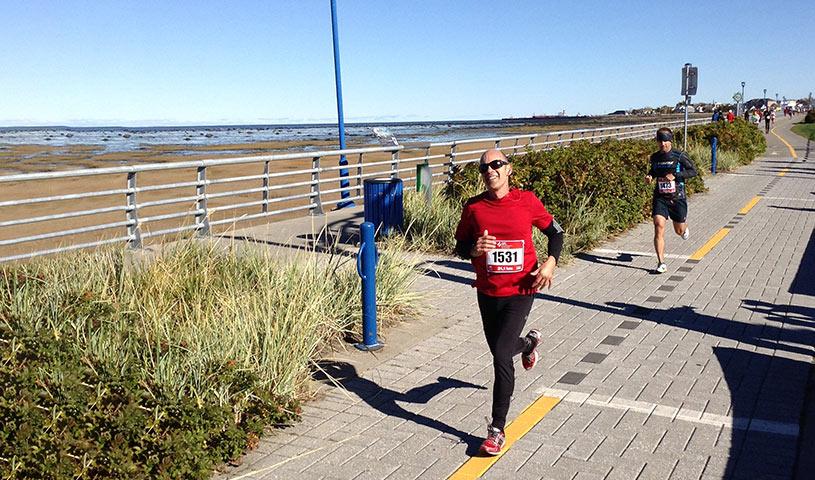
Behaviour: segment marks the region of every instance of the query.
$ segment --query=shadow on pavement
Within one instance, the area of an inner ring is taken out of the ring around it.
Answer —
[[[757,419],[756,423],[732,429],[731,446],[725,473],[722,478],[733,479],[777,478],[792,478],[797,457],[812,456],[812,452],[801,451],[799,444],[800,436],[777,433],[775,427],[785,428],[801,424],[806,404],[807,380],[810,375],[812,348],[815,342],[815,308],[791,305],[782,305],[746,299],[741,305],[773,323],[749,323],[712,316],[697,312],[691,307],[684,306],[665,309],[649,309],[626,303],[610,302],[596,310],[610,311],[644,320],[699,332],[712,336],[734,340],[743,345],[796,354],[807,357],[809,361],[793,360],[782,354],[765,354],[750,350],[714,346],[711,350],[719,361],[731,398],[731,417],[741,419]],[[765,429],[765,422],[778,422]]]
[[[761,478],[786,479],[794,478],[796,459],[798,453],[798,440],[797,429],[803,408],[804,396],[800,378],[808,376],[809,364],[805,362],[733,348],[713,347],[713,352],[722,367],[723,375],[731,395],[731,416],[735,419],[759,419],[763,421],[732,429],[729,457],[723,479],[757,479]],[[762,391],[772,391],[774,399],[763,398],[758,394]],[[778,422],[772,424],[762,422]]]
[[[347,362],[327,361],[317,361],[318,368],[312,375],[314,379],[329,385],[339,385],[358,396],[366,403],[378,411],[386,415],[399,418],[438,430],[443,434],[458,437],[459,442],[467,445],[466,455],[473,456],[478,454],[482,439],[466,432],[461,431],[438,420],[416,413],[411,412],[400,406],[397,402],[417,404],[426,404],[434,397],[448,389],[463,388],[469,388],[485,390],[486,387],[468,382],[445,377],[438,377],[436,382],[413,388],[405,393],[401,393],[381,386],[370,380],[358,376],[355,367]]]
[[[600,264],[620,267],[644,271],[650,273],[656,273],[651,269],[626,265],[620,262],[629,263],[633,261],[633,256],[630,254],[622,253],[618,254],[617,258],[604,257],[588,253],[577,253],[575,257],[588,262]]]
[[[801,295],[805,295],[815,297],[815,230],[813,230],[810,237],[803,255],[802,259],[792,283],[789,293]]]
[[[809,208],[791,207],[779,206],[771,205],[770,208],[788,210],[792,210],[806,212],[815,212],[815,208]]]

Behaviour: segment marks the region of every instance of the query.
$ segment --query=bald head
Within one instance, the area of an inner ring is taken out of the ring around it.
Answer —
[[[500,150],[494,148],[484,152],[480,159],[479,169],[480,173],[489,194],[494,198],[501,198],[507,194],[510,190],[509,181],[509,177],[512,173],[512,167],[507,158]]]
[[[488,150],[484,152],[480,158],[480,163],[488,163],[494,160],[501,160],[508,161],[507,157],[498,149],[493,148]]]

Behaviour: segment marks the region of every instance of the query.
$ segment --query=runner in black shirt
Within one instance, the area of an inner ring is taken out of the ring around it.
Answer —
[[[685,180],[697,175],[696,169],[686,154],[672,149],[673,134],[669,128],[660,128],[657,132],[656,140],[659,145],[660,150],[650,156],[650,169],[645,179],[648,184],[656,179],[652,205],[652,212],[654,227],[654,244],[658,261],[656,273],[664,273],[667,269],[664,259],[664,235],[665,223],[669,217],[673,222],[674,231],[686,241],[689,236],[689,230],[687,226],[687,204],[685,188]]]

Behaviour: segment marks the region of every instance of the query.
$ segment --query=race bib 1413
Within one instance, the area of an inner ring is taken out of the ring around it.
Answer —
[[[675,181],[671,180],[663,179],[658,180],[658,191],[661,193],[674,193],[676,190],[676,186]]]

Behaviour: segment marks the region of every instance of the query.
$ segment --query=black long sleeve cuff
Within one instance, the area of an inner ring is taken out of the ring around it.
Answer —
[[[558,264],[562,251],[564,239],[564,231],[560,225],[553,219],[549,227],[548,227],[541,232],[548,237],[548,255],[554,257]]]

